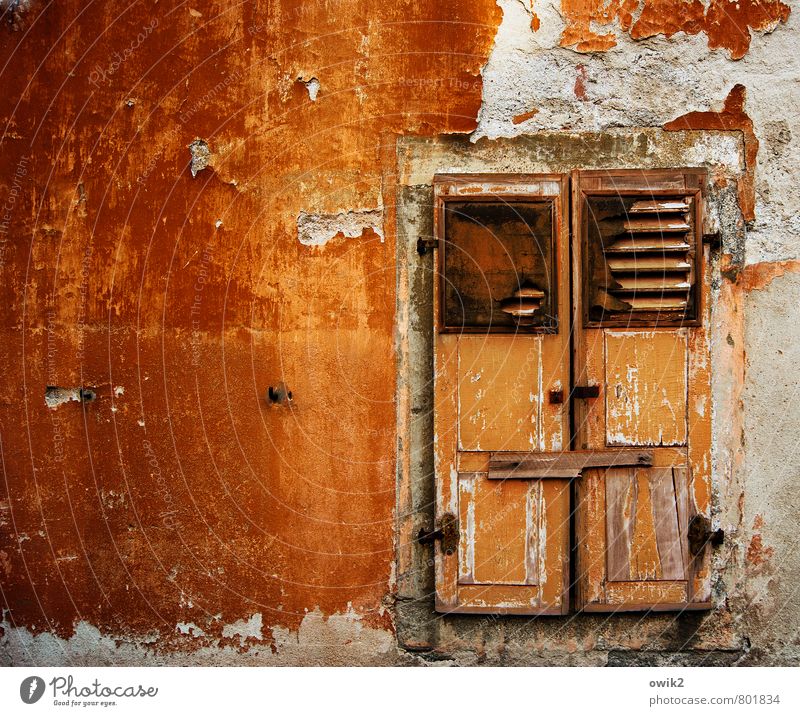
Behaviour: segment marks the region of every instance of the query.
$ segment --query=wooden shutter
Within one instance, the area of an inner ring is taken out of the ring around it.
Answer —
[[[710,605],[709,552],[707,545],[710,486],[710,365],[707,327],[709,284],[703,268],[702,193],[705,177],[700,170],[633,171],[582,171],[573,173],[573,359],[576,385],[597,386],[597,397],[574,400],[574,446],[579,449],[650,448],[653,452],[652,466],[595,468],[584,470],[575,482],[576,595],[578,606],[587,611],[707,609]]]
[[[565,613],[568,608],[569,550],[569,480],[563,479],[496,480],[490,477],[490,461],[514,452],[560,451],[569,447],[569,409],[564,396],[570,384],[569,320],[568,193],[566,177],[559,175],[443,175],[435,177],[435,231],[440,243],[434,263],[440,279],[435,288],[434,334],[435,348],[435,436],[436,521],[443,537],[435,547],[436,609],[442,612],[479,612],[524,614]]]

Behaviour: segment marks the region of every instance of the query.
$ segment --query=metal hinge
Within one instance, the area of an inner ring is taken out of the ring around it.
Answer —
[[[725,534],[722,529],[712,530],[710,520],[706,517],[697,513],[691,519],[688,526],[688,540],[690,552],[693,556],[697,556],[704,548],[709,543],[716,546],[721,545],[724,541]]]
[[[417,251],[419,255],[423,255],[438,248],[438,240],[434,238],[429,238],[419,237],[417,243]]]
[[[432,530],[420,529],[416,539],[419,544],[431,544],[437,541],[441,541],[442,551],[448,556],[453,554],[457,548],[459,537],[459,529],[457,517],[450,513],[445,513],[437,522],[436,529]]]

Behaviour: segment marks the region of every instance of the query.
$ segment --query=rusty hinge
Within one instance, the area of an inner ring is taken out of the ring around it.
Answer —
[[[712,530],[710,520],[706,517],[697,513],[691,519],[688,526],[688,540],[690,552],[693,556],[697,556],[704,548],[707,543],[714,545],[719,545],[723,543],[725,535],[723,529]]]
[[[438,248],[438,240],[434,238],[419,237],[417,243],[417,251],[419,255],[424,255],[429,252]]]
[[[575,399],[587,399],[599,397],[600,391],[599,386],[595,385],[590,386],[574,386],[571,392],[571,397]]]
[[[448,556],[453,554],[457,547],[459,536],[459,529],[457,517],[450,513],[445,513],[437,522],[436,529],[432,530],[420,529],[416,537],[418,544],[431,544],[440,539],[442,550]]]

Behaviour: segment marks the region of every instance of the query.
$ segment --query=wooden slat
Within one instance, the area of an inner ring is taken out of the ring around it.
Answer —
[[[606,510],[606,543],[607,579],[611,581],[626,581],[631,578],[630,561],[630,552],[632,540],[632,529],[635,519],[635,512],[631,511],[630,495],[634,485],[634,473],[633,469],[615,468],[607,471],[605,475]]]
[[[615,277],[615,281],[619,285],[608,288],[612,293],[625,293],[631,291],[639,292],[666,291],[683,291],[684,293],[690,288],[690,284],[686,281],[688,275],[684,274],[655,276],[651,274],[650,275],[623,277]]]
[[[635,256],[610,256],[607,262],[609,267],[612,271],[644,273],[642,272],[657,272],[688,271],[692,265],[682,257],[666,255],[646,256],[633,255]]]
[[[537,480],[556,479],[573,479],[580,476],[580,469],[576,468],[554,468],[548,467],[528,468],[522,467],[512,468],[500,467],[492,468],[491,466],[488,474],[489,480],[524,479],[533,479]]]
[[[649,237],[635,236],[618,239],[614,243],[604,247],[605,254],[643,252],[665,252],[688,251],[690,246],[686,241],[676,237],[648,236]]]
[[[689,205],[684,198],[666,198],[661,200],[649,201],[638,201],[634,202],[629,210],[630,213],[684,212],[689,210]]]
[[[687,308],[688,303],[687,298],[680,296],[675,296],[666,295],[662,296],[640,296],[628,297],[623,300],[630,304],[633,310],[642,311],[674,310]]]
[[[637,449],[616,449],[606,450],[597,450],[575,451],[545,454],[520,453],[493,453],[489,461],[489,479],[498,479],[519,478],[523,479],[574,478],[579,476],[582,470],[594,467],[629,466],[643,466],[652,465],[654,451]]]
[[[683,216],[679,215],[651,214],[626,219],[623,223],[624,229],[630,233],[645,232],[658,232],[662,233],[671,232],[686,232],[691,228]]]

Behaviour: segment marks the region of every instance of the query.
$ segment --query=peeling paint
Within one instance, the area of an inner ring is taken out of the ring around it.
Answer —
[[[562,0],[561,11],[566,23],[560,42],[563,47],[573,47],[579,52],[607,51],[617,45],[617,29],[628,33],[636,41],[659,35],[669,38],[678,33],[693,35],[705,32],[710,50],[721,48],[728,51],[733,60],[741,59],[749,50],[752,38],[751,30],[761,32],[772,32],[779,24],[788,22],[790,7],[779,0],[708,0],[613,0],[609,3],[580,0]]]
[[[670,131],[693,129],[732,131],[739,131],[743,135],[745,158],[745,174],[738,182],[738,193],[741,210],[745,221],[753,221],[755,217],[755,174],[759,143],[754,133],[752,121],[745,111],[746,89],[742,84],[736,84],[730,91],[725,101],[723,109],[718,112],[691,112],[666,123],[663,128]]]
[[[192,176],[196,177],[198,173],[208,167],[211,161],[211,152],[208,144],[205,140],[197,138],[186,147],[190,150],[191,156],[191,161],[190,168]]]
[[[316,214],[301,212],[297,220],[298,241],[305,246],[322,247],[336,237],[351,238],[365,238],[371,234],[380,238],[381,243],[385,239],[383,229],[383,213],[381,209],[367,209],[342,212],[335,214]]]

